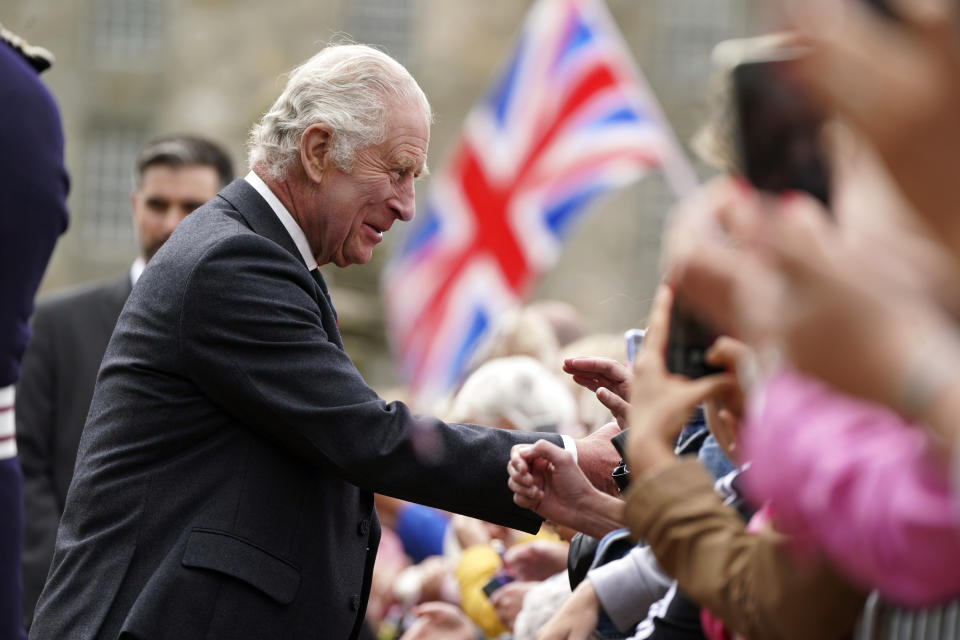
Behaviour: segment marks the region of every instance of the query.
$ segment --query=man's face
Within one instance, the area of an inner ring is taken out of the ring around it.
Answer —
[[[385,142],[357,151],[350,173],[343,172],[333,164],[328,153],[325,157],[323,173],[310,198],[311,213],[299,220],[319,264],[331,262],[341,267],[368,262],[372,256],[374,247],[382,241],[382,236],[396,220],[411,221],[415,213],[415,196],[414,181],[425,169],[429,136],[429,126],[423,113],[413,105],[388,110],[389,120]]]
[[[214,197],[218,191],[219,183],[218,174],[212,166],[190,165],[179,167],[156,165],[147,168],[142,175],[140,186],[131,196],[135,229],[143,258],[148,262],[169,237],[179,222],[195,209]]]

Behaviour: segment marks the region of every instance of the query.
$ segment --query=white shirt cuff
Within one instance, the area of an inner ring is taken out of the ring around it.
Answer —
[[[574,463],[577,463],[577,450],[576,446],[575,441],[571,436],[567,435],[561,435],[563,443],[564,449],[570,452],[572,455]]]

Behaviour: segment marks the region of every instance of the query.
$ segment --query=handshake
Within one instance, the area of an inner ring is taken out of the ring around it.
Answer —
[[[742,405],[733,373],[721,373],[693,380],[668,372],[664,359],[673,295],[669,288],[662,286],[654,300],[648,332],[631,370],[614,360],[598,358],[571,358],[564,361],[564,369],[580,384],[596,392],[598,399],[611,410],[617,422],[606,425],[590,436],[577,442],[577,456],[546,441],[513,447],[508,465],[508,485],[514,494],[514,502],[556,523],[598,538],[623,525],[623,505],[614,476],[624,478],[628,464],[635,476],[647,474],[674,463],[673,445],[693,408],[706,399],[723,400],[722,405]],[[707,352],[708,362],[722,369],[732,368],[744,356],[745,346],[731,339],[720,338]],[[721,422],[735,420],[730,410],[720,409]],[[616,465],[617,450],[626,459],[627,465]]]

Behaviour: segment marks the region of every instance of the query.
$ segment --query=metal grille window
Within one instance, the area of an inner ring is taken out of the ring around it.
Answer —
[[[720,41],[734,37],[742,37],[747,32],[744,0],[672,0],[658,3],[655,18],[657,26],[651,52],[653,61],[649,68],[661,78],[675,85],[700,86],[709,76],[712,71],[709,55],[715,45]]]
[[[375,45],[382,48],[393,57],[409,67],[412,63],[410,47],[412,24],[411,0],[358,0],[350,3],[348,18],[349,32],[353,39],[359,43]]]
[[[166,0],[95,0],[92,14],[93,26],[92,33],[94,50],[99,59],[119,63],[137,62],[150,57],[161,50],[165,42],[166,10]]]
[[[124,249],[133,246],[133,232],[129,197],[133,187],[133,173],[136,156],[143,141],[143,130],[137,127],[93,128],[86,143],[82,176],[84,241],[89,245],[102,249],[113,248]]]

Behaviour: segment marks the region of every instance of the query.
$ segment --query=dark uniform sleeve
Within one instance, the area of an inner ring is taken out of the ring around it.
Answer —
[[[53,99],[40,82],[34,69],[5,42],[0,41],[0,206],[0,389],[12,385],[19,377],[21,360],[29,335],[28,323],[35,294],[57,239],[67,224],[66,196],[69,183],[63,162],[63,135],[58,112]],[[22,522],[21,472],[15,456],[0,459],[0,594],[0,638],[22,637],[20,569]],[[0,444],[11,441],[15,435],[4,430],[0,435]],[[0,406],[0,420],[5,420],[12,408]]]

